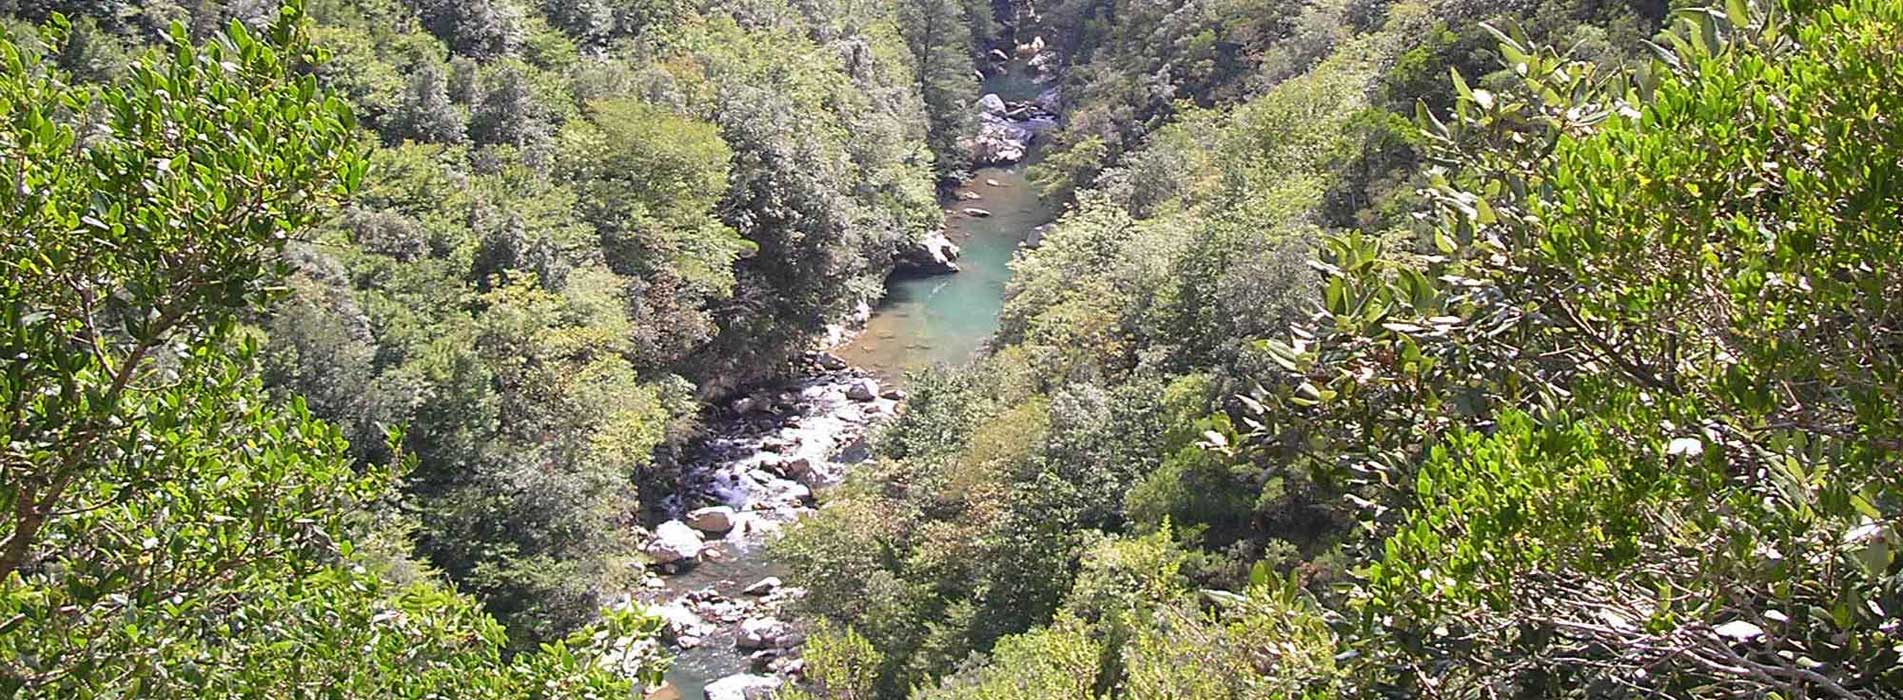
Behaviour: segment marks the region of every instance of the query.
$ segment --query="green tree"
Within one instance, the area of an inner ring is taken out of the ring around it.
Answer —
[[[480,145],[498,145],[525,146],[539,142],[548,136],[547,113],[531,86],[524,66],[514,63],[506,63],[483,79],[483,92],[473,107],[470,122],[470,134],[474,142]]]
[[[125,83],[109,88],[76,87],[8,41],[0,41],[0,144],[15,158],[0,176],[0,215],[9,234],[0,243],[0,315],[7,329],[0,399],[5,414],[0,504],[8,514],[0,547],[0,687],[9,697],[368,697],[372,696],[557,697],[628,692],[609,667],[652,678],[652,647],[633,641],[653,635],[659,620],[633,612],[612,614],[600,635],[502,661],[500,629],[465,600],[423,582],[401,585],[380,576],[377,555],[360,547],[397,473],[389,465],[352,469],[341,434],[310,416],[300,401],[285,406],[264,394],[248,366],[251,348],[234,321],[275,294],[286,239],[304,233],[339,196],[357,188],[366,170],[349,111],[309,75],[301,5],[289,2],[263,36],[234,23],[213,43],[195,47],[180,26],[170,34],[169,49],[131,65]],[[57,45],[67,25],[56,17],[49,32]]]
[[[451,103],[443,70],[434,62],[424,62],[416,68],[398,104],[388,132],[397,140],[412,140],[424,143],[456,144],[467,140],[465,117],[459,109]]]
[[[968,171],[971,155],[966,142],[974,133],[978,86],[973,59],[974,48],[971,26],[965,14],[967,8],[957,0],[900,0],[897,4],[897,22],[913,57],[918,86],[925,102],[928,121],[927,144],[935,159],[935,170],[941,179],[959,179]]]
[[[1330,278],[1319,323],[1270,348],[1287,370],[1269,395],[1258,447],[1353,486],[1375,564],[1355,605],[1378,628],[1359,645],[1393,682],[1457,692],[1507,683],[1535,695],[1575,688],[1628,688],[1646,695],[1851,696],[1899,684],[1892,607],[1898,599],[1899,418],[1894,337],[1899,281],[1895,207],[1898,127],[1878,116],[1897,108],[1893,40],[1903,28],[1903,13],[1889,3],[1855,1],[1835,6],[1733,4],[1683,12],[1658,61],[1633,71],[1570,61],[1512,31],[1497,34],[1515,82],[1478,89],[1456,73],[1454,115],[1444,123],[1422,108],[1421,126],[1435,157],[1458,167],[1432,176],[1433,225],[1423,231],[1432,256],[1395,255],[1362,235],[1332,239],[1324,259]]]
[[[523,42],[522,11],[508,0],[410,0],[427,28],[458,54],[480,58],[493,58],[510,54]]]

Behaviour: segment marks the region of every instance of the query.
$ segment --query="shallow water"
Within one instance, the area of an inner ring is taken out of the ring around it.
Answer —
[[[1051,221],[1052,215],[1035,194],[1025,175],[1025,165],[1017,164],[1006,167],[981,169],[970,183],[958,192],[977,192],[983,199],[971,201],[947,201],[946,235],[962,248],[958,274],[926,276],[894,276],[888,283],[887,297],[876,307],[863,332],[834,352],[848,362],[896,381],[907,371],[938,364],[958,364],[970,359],[997,328],[1012,257],[1033,228]],[[974,207],[992,212],[988,218],[964,215],[961,210]]]
[[[705,562],[686,572],[669,578],[667,588],[672,596],[695,590],[711,588],[730,598],[742,598],[741,589],[766,577],[786,575],[786,569],[759,552],[759,545],[743,546],[721,543],[723,559]],[[680,690],[683,698],[696,700],[705,696],[705,686],[728,675],[746,671],[750,665],[747,652],[734,648],[735,633],[732,625],[712,624],[718,632],[705,638],[695,649],[677,650],[666,678]]]

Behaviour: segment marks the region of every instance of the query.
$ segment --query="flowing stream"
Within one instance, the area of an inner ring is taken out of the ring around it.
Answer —
[[[1037,227],[1050,223],[1054,215],[1037,197],[1021,163],[985,168],[944,202],[947,237],[960,246],[959,273],[929,276],[896,274],[862,332],[833,352],[850,367],[817,368],[802,382],[757,399],[761,408],[743,413],[717,429],[693,461],[681,506],[727,505],[736,511],[736,528],[724,536],[711,535],[698,564],[649,583],[637,597],[666,606],[677,651],[668,679],[672,687],[649,697],[695,700],[708,696],[707,685],[734,683],[736,673],[767,683],[774,672],[789,673],[794,654],[775,660],[776,652],[736,648],[741,622],[769,618],[786,619],[795,638],[799,626],[786,608],[801,592],[783,588],[766,595],[750,595],[745,589],[757,582],[786,573],[763,550],[781,526],[811,512],[812,500],[805,490],[835,483],[852,463],[865,459],[863,436],[868,427],[896,413],[898,395],[852,397],[854,387],[870,380],[892,386],[906,371],[938,364],[957,364],[971,359],[997,328],[1012,257]],[[1042,89],[1019,64],[987,80],[983,89],[1013,103],[1032,100]],[[814,464],[813,471],[797,477],[785,466],[794,461]],[[967,208],[982,208],[987,216],[968,215]]]

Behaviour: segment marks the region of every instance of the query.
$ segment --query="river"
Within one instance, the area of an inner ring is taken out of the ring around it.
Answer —
[[[1013,256],[1033,230],[1054,218],[1025,177],[1023,163],[985,168],[945,200],[947,237],[960,246],[959,273],[928,276],[897,274],[888,280],[887,293],[858,335],[833,351],[849,368],[814,369],[809,377],[761,401],[766,410],[741,415],[718,427],[695,459],[694,486],[683,493],[691,505],[718,504],[733,508],[739,525],[724,536],[711,536],[699,564],[650,583],[638,597],[668,608],[676,641],[685,638],[667,678],[680,699],[700,700],[711,683],[740,674],[785,671],[782,660],[767,668],[736,645],[738,621],[787,616],[784,607],[799,596],[795,589],[757,597],[744,591],[749,585],[785,573],[763,550],[779,527],[810,512],[813,502],[804,489],[835,483],[850,465],[865,458],[864,432],[896,412],[898,395],[851,398],[851,389],[871,378],[887,385],[898,384],[907,370],[969,361],[997,329]],[[1032,100],[1042,88],[1020,66],[987,80],[983,89],[1013,103]],[[813,473],[797,478],[784,466],[794,461],[816,465]],[[967,215],[967,208],[982,208],[989,216]]]
[[[981,199],[951,202],[946,222],[947,237],[960,246],[960,272],[948,275],[895,275],[888,283],[887,294],[856,338],[834,351],[853,366],[869,369],[888,381],[900,381],[904,372],[939,364],[958,364],[970,359],[997,328],[1012,257],[1033,229],[1050,221],[1052,216],[1026,179],[1024,163],[983,169],[960,192],[976,192]],[[991,216],[977,217],[961,213],[964,208],[983,208]]]

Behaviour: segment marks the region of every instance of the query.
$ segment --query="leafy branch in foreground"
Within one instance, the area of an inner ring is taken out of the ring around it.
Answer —
[[[1608,75],[1498,31],[1516,87],[1490,92],[1455,78],[1459,107],[1445,124],[1422,109],[1422,128],[1442,168],[1430,174],[1429,255],[1402,258],[1354,235],[1330,241],[1324,311],[1289,341],[1264,344],[1287,373],[1279,388],[1250,398],[1260,420],[1253,450],[1286,455],[1294,442],[1336,446],[1319,454],[1362,510],[1372,563],[1353,598],[1361,615],[1363,662],[1414,692],[1457,695],[1503,681],[1534,689],[1586,688],[1660,696],[1853,697],[1898,684],[1903,605],[1899,354],[1903,316],[1898,181],[1896,47],[1903,15],[1893,4],[1864,1],[1800,12],[1731,5],[1683,12],[1652,66]]]

